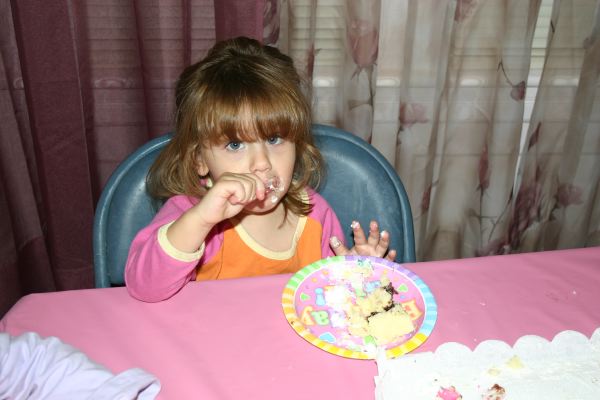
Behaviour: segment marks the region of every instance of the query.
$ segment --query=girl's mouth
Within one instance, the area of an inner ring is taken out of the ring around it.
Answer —
[[[284,190],[284,185],[280,178],[276,176],[271,176],[273,177],[268,178],[266,182],[265,181],[266,194],[270,196],[270,201],[275,204],[279,199],[281,194]]]

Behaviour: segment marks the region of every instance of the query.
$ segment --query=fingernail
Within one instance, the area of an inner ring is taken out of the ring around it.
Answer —
[[[330,244],[335,248],[339,247],[341,244],[341,243],[337,237],[334,236],[330,238]]]
[[[387,236],[388,234],[389,233],[385,230],[384,230],[382,231],[381,232],[381,236]]]
[[[360,225],[358,221],[353,221],[351,224],[351,228],[354,229],[356,229],[360,227]]]

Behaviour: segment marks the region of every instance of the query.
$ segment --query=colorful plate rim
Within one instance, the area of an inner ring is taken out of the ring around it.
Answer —
[[[369,259],[373,263],[386,266],[403,274],[417,287],[423,297],[424,307],[424,315],[422,323],[417,332],[407,341],[395,347],[386,350],[386,357],[393,358],[409,353],[423,344],[431,334],[437,320],[437,304],[431,291],[421,278],[401,264],[377,257],[352,255],[350,256],[335,256],[319,260],[302,268],[289,279],[282,293],[282,306],[286,319],[296,333],[309,342],[319,348],[333,354],[348,358],[361,359],[374,359],[377,355],[342,348],[320,339],[311,333],[300,320],[296,312],[295,303],[296,290],[302,283],[304,279],[316,271],[331,264],[362,259]]]

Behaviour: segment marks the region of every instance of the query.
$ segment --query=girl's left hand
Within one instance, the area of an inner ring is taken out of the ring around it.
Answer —
[[[388,251],[389,245],[389,233],[386,231],[379,231],[379,227],[376,221],[371,220],[368,239],[358,221],[353,221],[352,225],[355,245],[352,249],[349,249],[341,243],[337,237],[330,238],[330,243],[333,250],[336,255],[355,255],[372,256],[384,258],[394,262],[396,255],[396,250],[392,249]]]

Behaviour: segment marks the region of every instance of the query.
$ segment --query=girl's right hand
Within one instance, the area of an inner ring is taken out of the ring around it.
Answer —
[[[216,181],[200,202],[182,214],[169,228],[167,232],[167,237],[171,244],[177,249],[184,252],[195,252],[200,248],[212,228],[217,224],[240,213],[245,206],[255,200],[263,200],[265,196],[265,185],[255,174],[243,174],[225,173]]]
[[[215,225],[224,220],[232,217],[240,213],[246,205],[256,200],[262,201],[265,197],[265,184],[254,174],[223,173],[213,185],[213,186],[195,207],[197,214],[205,224]]]

